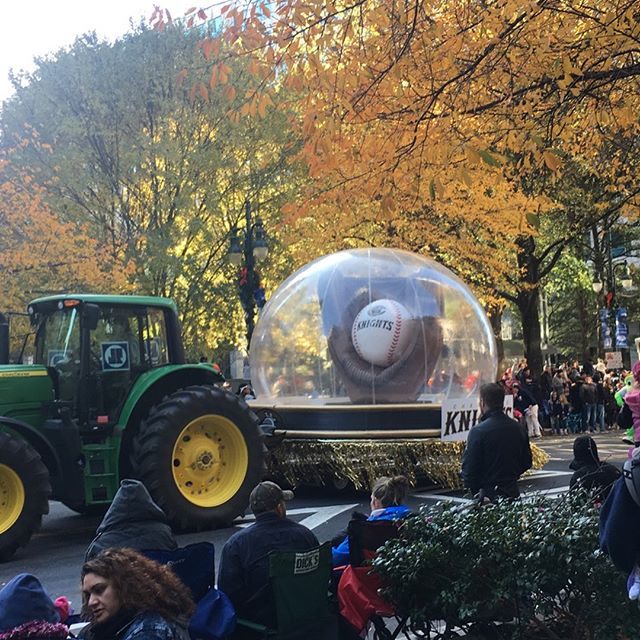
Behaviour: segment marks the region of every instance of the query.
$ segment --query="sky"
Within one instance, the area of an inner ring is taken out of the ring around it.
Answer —
[[[130,18],[134,18],[134,23],[138,24],[141,17],[149,20],[155,4],[168,9],[174,17],[180,16],[193,5],[200,5],[192,0],[80,0],[22,0],[4,0],[0,15],[0,103],[11,95],[12,88],[8,78],[9,69],[33,71],[33,58],[51,53],[71,44],[78,35],[95,30],[100,37],[112,40],[129,30]]]

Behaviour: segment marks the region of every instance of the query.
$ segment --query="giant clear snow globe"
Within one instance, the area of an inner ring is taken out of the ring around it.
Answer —
[[[480,304],[468,287],[449,270],[429,258],[401,250],[379,248],[346,250],[313,261],[289,277],[275,292],[264,308],[253,334],[250,347],[250,359],[252,382],[259,402],[286,405],[330,405],[342,404],[371,405],[390,403],[440,403],[445,399],[458,399],[477,393],[480,384],[495,380],[497,365],[495,342],[489,322]]]

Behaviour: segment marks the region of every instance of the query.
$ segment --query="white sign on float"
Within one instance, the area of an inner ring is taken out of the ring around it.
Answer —
[[[477,424],[480,419],[479,400],[478,396],[469,396],[468,398],[445,400],[442,405],[441,422],[441,440],[446,441],[466,440],[470,429]],[[513,418],[513,395],[505,395],[504,402],[504,411],[507,416]]]

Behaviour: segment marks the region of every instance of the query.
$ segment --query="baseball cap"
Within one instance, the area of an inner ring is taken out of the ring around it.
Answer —
[[[282,490],[280,486],[273,482],[269,481],[263,481],[254,488],[250,495],[250,507],[254,514],[256,514],[272,510],[282,501],[286,501],[291,500],[294,496],[293,492],[288,490]]]

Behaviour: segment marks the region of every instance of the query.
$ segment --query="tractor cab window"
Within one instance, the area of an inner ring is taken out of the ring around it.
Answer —
[[[40,323],[36,339],[36,362],[51,368],[57,372],[59,395],[61,400],[72,401],[76,399],[80,370],[80,340],[79,315],[76,307],[55,310]]]
[[[168,353],[164,315],[161,309],[130,307],[126,306],[102,306],[97,327],[91,332],[90,345],[90,373],[95,389],[95,407],[100,414],[106,414],[115,419],[135,380],[140,374],[151,369],[168,363]]]

